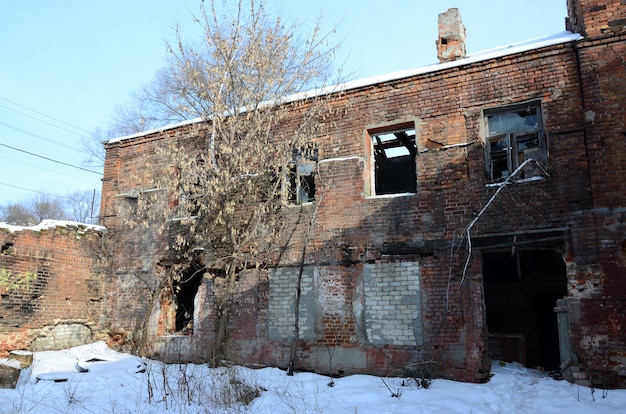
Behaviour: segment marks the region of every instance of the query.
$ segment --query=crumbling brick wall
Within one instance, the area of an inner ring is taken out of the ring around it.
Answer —
[[[0,295],[2,299],[0,305],[0,356],[6,356],[9,351],[17,349],[60,349],[103,338],[100,327],[103,304],[104,287],[97,270],[98,251],[102,238],[102,230],[75,223],[49,222],[35,229],[7,227],[0,228]]]
[[[483,274],[484,252],[494,248],[514,252],[520,247],[546,249],[561,254],[565,262],[564,289],[570,315],[569,337],[578,353],[585,346],[585,356],[596,369],[610,368],[615,375],[624,376],[621,302],[624,276],[623,216],[625,187],[624,108],[624,38],[615,30],[581,41],[574,40],[482,60],[449,64],[403,78],[388,79],[352,88],[332,97],[333,117],[327,119],[321,136],[312,137],[319,149],[318,175],[316,179],[317,207],[304,206],[302,212],[316,215],[304,262],[297,368],[331,371],[383,373],[425,358],[435,358],[441,375],[466,381],[481,381],[488,377],[489,362]],[[236,298],[231,324],[231,354],[238,362],[286,366],[293,337],[290,327],[295,309],[295,287],[306,228],[300,223],[276,267],[248,279]],[[151,189],[151,178],[140,173],[154,147],[190,138],[206,125],[201,124],[176,127],[107,144],[102,214],[118,234],[120,251],[146,242],[141,258],[114,265],[114,272],[135,275],[157,273],[165,256],[162,241],[124,226],[119,214],[120,194]],[[543,121],[547,157],[543,168],[528,179],[507,184],[487,177],[485,114],[496,109],[537,104]],[[375,196],[371,131],[411,124],[415,130],[417,183],[414,193]],[[570,2],[570,9],[592,13],[612,9],[618,2]],[[404,320],[403,328],[377,324],[399,299],[392,321]],[[123,322],[125,313],[112,305],[110,317]],[[141,314],[147,302],[136,301],[131,315]],[[582,24],[595,21],[588,16],[574,15],[571,20]],[[296,212],[285,209],[285,223],[295,223]],[[401,277],[404,265],[413,271],[407,281]],[[465,229],[478,217],[471,230],[472,250]],[[112,293],[134,286],[112,284]],[[140,282],[135,282],[139,298],[146,297]]]
[[[588,246],[586,253],[594,252],[595,256],[590,256],[585,268],[589,275],[587,283],[578,283],[575,305],[577,328],[573,332],[574,342],[584,363],[589,367],[596,383],[626,386],[626,346],[624,326],[624,309],[626,294],[626,259],[625,254],[626,236],[626,101],[622,91],[626,90],[626,8],[623,1],[580,1],[569,2],[578,11],[577,18],[585,23],[587,37],[579,45],[578,54],[581,70],[581,87],[584,99],[584,125],[589,161],[589,172],[593,197],[593,205],[584,223],[595,230],[596,238],[582,238],[579,244]]]
[[[478,381],[488,370],[482,302],[481,268],[471,267],[467,278],[460,277],[465,254],[449,256],[451,243],[460,240],[464,229],[499,187],[487,186],[481,130],[483,110],[519,102],[540,101],[548,137],[550,178],[513,186],[493,206],[474,230],[478,234],[530,230],[540,227],[561,227],[567,225],[567,212],[572,202],[589,206],[589,193],[576,194],[588,187],[583,136],[580,126],[582,110],[573,44],[560,44],[538,50],[368,86],[347,92],[352,109],[340,111],[344,96],[333,103],[342,115],[341,122],[329,121],[326,135],[316,138],[320,155],[318,188],[320,196],[312,241],[307,248],[307,270],[304,275],[300,347],[311,351],[298,359],[304,368],[321,367],[320,350],[339,345],[348,371],[361,372],[393,369],[398,360],[410,360],[420,347],[421,331],[427,331],[430,349],[444,349],[442,373],[460,379]],[[374,198],[367,180],[371,164],[368,129],[408,122],[414,123],[417,131],[417,193]],[[281,292],[284,269],[269,277],[269,302],[250,304],[265,309],[267,327],[256,326],[253,332],[237,333],[233,350],[238,350],[240,360],[285,365],[289,347],[289,291]],[[115,216],[115,195],[149,188],[149,176],[143,181],[138,169],[147,162],[136,154],[150,153],[149,147],[173,138],[174,132],[168,131],[110,145],[109,169],[105,172],[104,215]],[[407,324],[403,329],[374,325],[381,317],[367,300],[385,287],[369,280],[367,273],[378,279],[386,277],[370,270],[378,262],[391,266],[407,266],[418,269],[414,295],[400,282],[388,295],[415,297],[414,303],[400,305],[414,307],[411,318],[398,315]],[[345,326],[329,308],[315,313],[320,305],[338,302],[340,297],[353,298],[344,313],[349,322]],[[333,280],[310,276],[324,274],[326,266],[334,266],[333,274],[355,275],[348,284],[331,286]],[[299,258],[301,240],[292,243],[283,255],[283,265],[295,266]],[[135,243],[135,230],[113,226],[120,236],[126,235],[119,248],[123,250],[126,243]],[[155,270],[160,259],[157,252],[146,250],[142,260]],[[393,247],[404,244],[413,246],[410,252],[396,252]],[[421,275],[422,262],[427,264],[425,275]],[[330,338],[345,338],[334,344]],[[267,346],[250,345],[254,340]],[[344,332],[333,332],[339,324]],[[133,272],[143,269],[136,263]],[[184,136],[185,128],[175,130]],[[288,280],[293,284],[294,270]]]

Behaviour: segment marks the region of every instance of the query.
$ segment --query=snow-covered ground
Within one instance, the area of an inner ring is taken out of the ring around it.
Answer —
[[[101,342],[66,350],[35,353],[33,367],[22,372],[17,389],[0,389],[0,413],[134,413],[273,413],[412,413],[585,413],[626,413],[626,390],[595,390],[552,379],[544,373],[509,364],[493,363],[493,377],[487,384],[470,384],[438,379],[427,389],[418,389],[413,382],[397,378],[384,380],[375,376],[357,375],[334,379],[310,373],[297,373],[291,377],[275,367],[256,370],[239,367],[210,369],[205,365],[167,365],[116,352]],[[233,400],[251,400],[246,406]],[[391,397],[392,392],[400,397]]]

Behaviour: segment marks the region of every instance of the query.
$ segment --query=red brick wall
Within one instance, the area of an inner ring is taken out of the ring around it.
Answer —
[[[352,90],[333,104],[343,115],[340,120],[329,120],[325,135],[317,138],[320,153],[318,213],[313,241],[309,250],[309,262],[331,265],[381,260],[384,245],[390,243],[441,243],[441,251],[430,251],[426,257],[416,256],[411,259],[433,264],[424,267],[424,313],[430,321],[428,328],[439,332],[432,336],[430,347],[447,350],[444,356],[446,376],[475,381],[488,370],[479,268],[461,284],[460,270],[465,258],[460,254],[453,258],[454,269],[452,285],[448,280],[450,262],[448,247],[453,237],[460,238],[463,229],[495,192],[495,188],[486,186],[481,129],[482,110],[528,100],[541,100],[548,134],[550,179],[514,186],[497,200],[476,228],[477,233],[516,231],[541,227],[560,227],[566,224],[566,213],[575,205],[590,206],[588,178],[585,174],[586,159],[581,122],[582,104],[579,92],[576,59],[573,45],[565,44],[530,52]],[[415,121],[418,147],[418,193],[399,197],[368,197],[367,173],[370,161],[368,128]],[[115,194],[151,188],[150,177],[141,177],[142,156],[165,137],[153,135],[110,146],[103,195],[103,216],[114,216]],[[301,346],[311,348],[354,335],[354,325],[344,326],[341,334],[331,316],[322,318],[319,326],[324,344],[308,343]],[[122,239],[118,249],[130,249],[142,236],[118,222],[112,226]],[[154,249],[141,249],[148,274],[160,258]],[[371,367],[372,371],[391,368],[388,361]],[[233,325],[249,332],[252,325],[248,321]],[[256,328],[248,338],[264,342]],[[400,355],[408,351],[389,347],[390,355]],[[351,296],[355,283],[341,285]],[[351,107],[341,112],[348,97]],[[130,264],[133,273],[138,271],[138,263]],[[355,268],[345,267],[346,277]],[[360,342],[355,345],[366,349],[368,344]],[[293,244],[293,252],[299,252],[298,244]],[[241,333],[236,329],[234,336],[241,339]],[[263,304],[255,301],[254,306],[262,308]],[[168,140],[174,132],[166,132]]]
[[[85,225],[57,225],[41,230],[27,230],[11,231],[5,228],[0,228],[0,244],[3,248],[0,258],[0,272],[5,273],[0,285],[0,356],[6,355],[12,349],[27,349],[37,336],[45,336],[48,329],[59,323],[82,323],[92,329],[93,338],[101,338],[100,325],[104,301],[104,287],[97,271],[98,252],[102,237],[100,231],[88,229]]]
[[[570,20],[570,30],[580,33],[590,38],[596,38],[600,36],[606,36],[621,31],[626,24],[623,19],[626,17],[625,5],[622,0],[568,0],[567,3]]]
[[[588,155],[590,181],[593,195],[593,207],[585,224],[595,231],[596,237],[581,237],[581,243],[588,247],[585,253],[593,251],[596,256],[588,256],[589,263],[588,270],[597,289],[585,289],[579,302],[579,328],[572,333],[581,355],[599,381],[626,386],[626,379],[623,374],[626,363],[624,356],[626,347],[623,310],[626,303],[626,229],[625,224],[626,210],[626,98],[623,92],[626,88],[626,7],[623,1],[580,1],[579,5],[585,24],[593,25],[578,50],[581,73],[581,87],[584,92],[584,124]]]
[[[621,327],[624,271],[624,237],[625,115],[624,39],[615,26],[607,32],[601,22],[623,18],[619,2],[569,1],[573,24],[591,37],[579,43],[566,43],[348,90],[332,99],[333,114],[316,139],[319,149],[317,213],[312,240],[307,249],[306,264],[333,268],[332,289],[343,289],[347,299],[356,297],[362,264],[393,260],[409,260],[421,263],[422,319],[431,353],[441,359],[443,376],[475,382],[484,378],[489,368],[480,250],[475,250],[464,273],[467,245],[457,249],[466,228],[499,189],[486,180],[483,129],[483,110],[532,101],[541,103],[548,149],[547,178],[505,187],[472,228],[472,237],[566,228],[567,236],[558,242],[566,260],[571,317],[570,332],[575,350],[596,368],[619,371],[626,345]],[[111,273],[124,276],[126,282],[111,285],[112,296],[134,296],[142,300],[111,306],[110,318],[131,329],[126,317],[138,318],[145,311],[148,288],[130,280],[139,275],[154,275],[165,255],[162,243],[153,233],[127,228],[119,215],[119,193],[152,188],[152,178],[143,174],[153,148],[196,133],[190,125],[108,145],[103,191],[102,214],[117,237],[117,252],[136,252],[125,263],[118,254]],[[417,150],[417,193],[390,197],[371,197],[371,150],[367,130],[408,122],[415,123]],[[241,293],[232,322],[235,356],[248,363],[281,365],[286,361],[291,341],[267,338],[268,293],[272,288],[272,281],[260,278],[254,287]],[[330,344],[341,342],[345,360],[367,363],[366,371],[378,373],[394,369],[392,361],[419,358],[423,349],[389,346],[374,350],[357,331],[356,321],[339,326],[330,314],[320,316],[317,341],[299,340],[299,368],[318,369],[323,365],[316,356]],[[298,264],[304,226],[299,227],[282,259],[281,265]],[[410,245],[410,252],[390,254],[389,249]]]

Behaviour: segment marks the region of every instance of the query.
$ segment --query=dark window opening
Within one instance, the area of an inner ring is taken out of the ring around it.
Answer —
[[[286,188],[286,198],[288,204],[300,204],[315,201],[315,177],[318,158],[318,148],[312,145],[301,150],[293,150],[293,161],[288,165],[288,169],[285,186]]]
[[[567,296],[567,284],[565,264],[560,254],[554,250],[522,250],[516,249],[503,252],[483,253],[483,273],[485,289],[485,301],[489,339],[489,353],[491,358],[510,362],[516,361],[533,368],[541,367],[547,371],[559,370],[560,358],[557,316],[554,310],[557,300]]]
[[[190,266],[181,276],[180,280],[174,284],[174,288],[176,303],[176,313],[175,328],[176,332],[187,334],[193,334],[195,303],[195,298],[203,276],[205,272],[204,268],[200,266]]]
[[[15,243],[9,242],[7,242],[3,244],[0,249],[0,253],[5,254],[9,253],[7,252],[11,247]]]
[[[485,112],[486,131],[487,129],[486,161],[487,178],[491,180],[503,180],[507,178],[526,160],[532,159],[544,165],[547,158],[547,153],[540,106],[537,102],[507,110],[497,110]],[[528,170],[521,173],[517,178],[527,178],[538,175],[537,166],[533,165]]]
[[[405,193],[416,193],[417,184],[416,167],[416,159],[417,153],[415,137],[415,129],[412,125],[410,128],[406,128],[373,133],[370,131],[373,146],[374,168],[374,189],[376,195]]]

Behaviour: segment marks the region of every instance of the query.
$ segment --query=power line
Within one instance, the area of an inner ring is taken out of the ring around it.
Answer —
[[[54,127],[73,134],[81,137],[85,135],[83,133],[79,133],[66,128],[62,127],[51,122],[46,121],[20,111],[14,109],[7,106],[3,105],[0,104],[0,107],[4,108],[19,114],[26,117],[33,119],[37,121]]]
[[[0,142],[0,146],[2,146],[33,156],[47,160],[53,162],[71,167],[95,174],[102,175],[104,175],[102,173],[94,171],[81,167],[60,161],[56,160],[46,157],[27,151],[7,145]]]
[[[5,98],[1,97],[0,96],[0,100],[2,100],[9,103],[40,115],[53,120],[60,123],[78,130],[80,130],[87,133],[91,133],[91,131],[89,131],[83,128],[73,125],[69,123],[53,117],[38,111],[17,103]]]
[[[74,199],[69,197],[61,196],[53,194],[43,192],[35,190],[17,186],[10,184],[2,182],[0,182],[0,185],[2,185],[13,188],[17,189],[31,192],[49,196],[68,200],[80,202],[81,200]]]
[[[0,125],[2,125],[9,128],[22,133],[27,134],[32,136],[57,145],[79,152],[80,151],[76,148],[66,144],[61,143],[57,141],[42,136],[13,126],[2,122],[0,122]]]
[[[0,158],[4,159],[31,167],[51,172],[55,174],[61,175],[72,178],[78,180],[90,183],[93,183],[93,181],[88,180],[84,178],[75,176],[58,171],[57,171],[40,166],[13,159],[6,157],[0,156]]]

